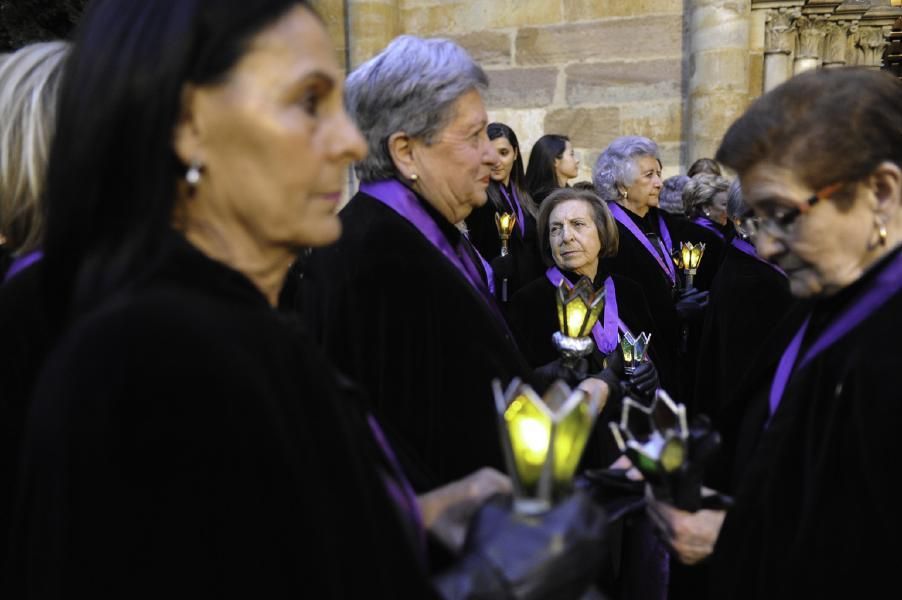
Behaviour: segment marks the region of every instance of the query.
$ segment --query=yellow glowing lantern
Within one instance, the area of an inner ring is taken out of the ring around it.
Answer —
[[[600,398],[597,393],[592,395],[583,390],[572,390],[561,381],[555,382],[541,399],[532,388],[515,378],[504,392],[498,379],[492,383],[499,419],[500,432],[508,470],[513,481],[518,510],[522,512],[538,512],[549,509],[555,499],[570,490],[573,478],[600,407]]]
[[[604,307],[605,294],[604,289],[594,290],[591,281],[586,277],[582,277],[572,288],[566,279],[562,279],[557,289],[557,310],[561,335],[572,338],[582,338],[588,336],[598,319],[600,314]]]
[[[517,218],[515,214],[509,213],[501,213],[495,212],[495,219],[496,226],[502,246],[501,249],[501,256],[507,256],[509,252],[508,242],[513,232],[517,222]]]

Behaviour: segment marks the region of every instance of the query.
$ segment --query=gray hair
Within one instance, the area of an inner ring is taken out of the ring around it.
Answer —
[[[660,208],[671,214],[685,214],[685,207],[683,201],[683,190],[690,179],[687,175],[675,175],[665,179],[662,183],[662,187],[659,197],[659,204]]]
[[[593,182],[599,195],[606,201],[617,201],[621,196],[618,186],[630,187],[638,176],[637,158],[646,156],[654,158],[661,163],[657,144],[651,139],[640,136],[624,136],[616,139],[600,154],[593,169]]]
[[[37,248],[42,243],[44,227],[41,203],[47,162],[56,120],[56,106],[64,65],[70,46],[66,41],[51,41],[27,45],[0,59],[0,125],[0,230],[16,254],[25,254]]]
[[[396,177],[397,171],[389,152],[388,139],[392,134],[402,131],[412,138],[420,139],[429,145],[453,117],[452,107],[459,97],[472,90],[484,91],[488,86],[488,78],[483,70],[462,47],[449,40],[439,38],[425,39],[409,35],[404,35],[395,39],[379,54],[351,73],[346,82],[345,99],[349,112],[366,138],[369,152],[366,158],[355,166],[358,177],[365,182]]]
[[[730,186],[730,180],[722,176],[705,173],[700,173],[690,179],[683,189],[682,200],[688,214],[692,217],[699,216],[705,209],[711,205],[715,196],[722,192],[727,192]]]
[[[728,191],[727,202],[727,207],[726,207],[728,218],[733,221],[743,218],[750,210],[744,199],[740,183],[737,177],[731,184]]]

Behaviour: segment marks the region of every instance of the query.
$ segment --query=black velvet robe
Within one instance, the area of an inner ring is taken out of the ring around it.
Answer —
[[[341,388],[340,380],[296,320],[279,316],[246,277],[202,255],[179,236],[172,233],[155,268],[134,287],[115,296],[73,325],[48,360],[35,393],[23,452],[26,466],[14,533],[14,551],[5,598],[29,597],[160,598],[174,595],[200,597],[429,597],[431,593],[416,547],[380,476],[387,467],[354,398]]]
[[[694,402],[697,411],[715,419],[726,399],[731,398],[743,375],[752,363],[775,324],[780,323],[786,316],[793,301],[787,278],[772,267],[728,244],[724,251],[724,259],[711,287],[709,306],[706,314],[699,347]],[[783,349],[773,349],[776,354]]]
[[[532,366],[539,367],[560,357],[552,341],[553,334],[559,330],[556,303],[556,289],[544,275],[526,286],[512,298],[508,308],[509,322],[520,347]],[[635,335],[642,331],[653,334],[649,355],[659,372],[662,386],[666,388],[672,376],[672,357],[666,353],[666,348],[659,354],[655,345],[657,330],[641,288],[636,283],[625,277],[613,275],[619,316]],[[600,415],[593,439],[587,448],[582,464],[587,468],[606,468],[619,454],[606,422],[620,420],[620,404],[608,403]],[[596,372],[602,369],[604,356],[596,347],[589,359],[589,372]],[[604,285],[607,274],[599,270],[594,283],[596,289]],[[572,282],[578,281],[579,276],[571,272],[561,271]]]
[[[535,218],[522,206],[525,223],[525,236],[521,231],[518,223],[508,242],[509,251],[513,261],[515,275],[508,283],[508,298],[512,297],[516,291],[543,273],[544,269],[538,246],[538,240]],[[495,215],[498,210],[490,201],[475,210],[466,218],[469,239],[486,260],[490,262],[501,253],[501,244],[497,231]]]
[[[675,398],[679,396],[680,383],[678,350],[680,337],[680,326],[674,306],[675,289],[667,276],[657,262],[634,235],[622,224],[618,222],[619,242],[619,250],[616,256],[606,258],[601,261],[600,268],[605,271],[631,279],[641,286],[657,328],[657,335],[656,351],[665,351],[676,359],[675,380],[671,382],[671,392]],[[659,234],[657,221],[658,209],[650,208],[644,219],[624,208],[626,213],[641,230]],[[673,217],[667,213],[661,212],[670,231],[673,243],[678,244],[679,240],[672,226]]]
[[[531,373],[497,307],[493,311],[486,298],[413,224],[373,197],[359,192],[340,213],[344,234],[335,245],[312,252],[301,286],[301,299],[307,318],[334,364],[363,387],[415,487],[421,491],[460,478],[485,465],[504,470],[491,382],[498,377],[504,386],[514,377],[527,378]],[[453,246],[461,233],[421,201]]]
[[[675,251],[680,248],[680,242],[705,243],[705,249],[702,259],[696,274],[693,279],[693,286],[700,290],[710,290],[714,279],[722,263],[726,243],[715,233],[681,216],[671,216],[667,223],[671,228],[671,233]]]
[[[902,406],[899,400],[902,383],[901,356],[898,341],[902,335],[902,293],[898,293],[792,376],[773,419],[760,436],[737,491],[735,506],[728,512],[714,553],[714,598],[870,597],[890,593],[897,587],[897,545],[902,533],[902,517],[898,507],[899,494],[897,453]],[[800,357],[837,314],[850,304],[850,300],[888,263],[884,261],[836,297],[817,302],[800,353]],[[752,412],[765,416],[771,380],[766,378]],[[780,335],[787,343],[799,327],[796,321]]]

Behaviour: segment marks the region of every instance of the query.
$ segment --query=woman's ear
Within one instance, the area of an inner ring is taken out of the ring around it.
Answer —
[[[401,177],[407,180],[413,179],[417,174],[416,163],[414,157],[414,144],[412,139],[404,132],[396,132],[391,135],[388,140],[388,150],[394,164]]]
[[[182,89],[180,114],[173,130],[173,149],[182,164],[189,165],[204,162],[195,107],[197,99],[197,94],[194,87],[189,84]]]
[[[869,178],[876,202],[875,210],[888,216],[899,209],[902,204],[902,168],[891,161],[884,161],[873,170]]]

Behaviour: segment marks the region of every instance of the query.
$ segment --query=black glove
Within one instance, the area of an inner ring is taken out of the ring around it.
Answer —
[[[628,376],[627,383],[627,391],[634,395],[647,404],[650,404],[659,385],[659,379],[657,371],[652,362],[648,361],[638,365],[632,374]]]
[[[682,321],[693,320],[701,316],[707,306],[709,293],[706,291],[699,291],[694,288],[690,288],[681,292],[678,300],[675,305],[676,312]]]
[[[605,407],[605,411],[618,411],[622,399],[626,391],[626,377],[624,367],[624,360],[619,344],[616,348],[605,356],[604,364],[605,368],[598,372],[588,376],[599,379],[603,381],[608,385],[609,391],[609,395]]]
[[[562,380],[571,387],[575,387],[577,385],[588,376],[588,361],[584,358],[578,360],[572,367],[564,364],[563,359],[559,358],[534,370],[534,379],[538,386],[545,389],[557,380]]]
[[[494,275],[495,295],[501,301],[506,303],[509,299],[509,293],[515,273],[515,264],[512,255],[509,254],[505,256],[498,256],[491,261],[491,267]]]
[[[450,600],[481,598],[513,598],[519,600],[535,600],[547,598],[574,599],[582,598],[596,577],[603,549],[604,513],[585,493],[577,492],[546,513],[532,517],[523,517],[512,512],[509,501],[498,499],[488,502],[474,517],[462,556],[451,569],[434,578],[433,583],[444,598]]]

